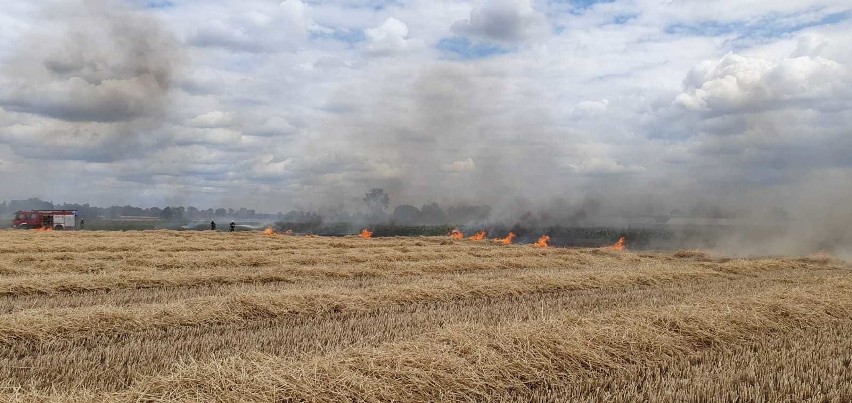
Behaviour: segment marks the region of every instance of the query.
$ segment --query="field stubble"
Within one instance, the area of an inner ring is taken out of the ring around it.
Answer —
[[[848,264],[825,257],[726,259],[694,251],[640,254],[599,249],[537,248],[433,237],[376,239],[274,236],[251,233],[174,232],[170,231],[47,233],[0,230],[0,379],[5,379],[0,397],[10,400],[326,400],[578,400],[730,400],[737,396],[746,400],[845,401],[852,399],[849,371],[852,362],[846,330],[852,328],[852,278]]]

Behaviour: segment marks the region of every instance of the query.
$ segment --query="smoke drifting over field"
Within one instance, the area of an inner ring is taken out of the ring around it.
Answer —
[[[852,242],[849,183],[852,168],[852,84],[849,6],[829,0],[820,0],[809,6],[780,4],[732,7],[721,3],[699,11],[678,3],[654,8],[618,1],[580,7],[515,0],[485,1],[474,4],[429,2],[366,8],[357,5],[226,1],[185,4],[91,0],[16,7],[4,17],[14,40],[0,42],[0,179],[8,190],[26,188],[37,196],[75,201],[85,197],[98,204],[245,206],[263,211],[316,210],[326,213],[364,211],[363,192],[383,187],[395,205],[490,206],[488,224],[542,228],[554,225],[673,225],[664,218],[728,220],[716,245],[727,251],[747,253],[810,253],[818,249],[845,250]],[[26,175],[42,177],[34,184],[20,178]],[[0,198],[29,197],[1,191]]]
[[[530,89],[509,89],[498,73],[450,64],[439,64],[414,71],[408,91],[399,97],[379,86],[363,91],[376,93],[375,99],[327,125],[328,131],[340,133],[340,148],[383,175],[361,181],[354,177],[352,191],[379,183],[397,200],[402,199],[418,206],[436,199],[445,204],[484,204],[492,207],[489,222],[543,229],[553,226],[649,226],[682,222],[674,228],[682,246],[712,246],[728,254],[809,254],[819,250],[848,256],[852,251],[852,213],[842,206],[851,204],[849,158],[831,149],[836,145],[846,149],[850,142],[844,125],[850,118],[850,96],[842,85],[850,82],[848,67],[820,57],[792,57],[771,65],[729,55],[719,61],[696,66],[688,75],[681,92],[646,125],[655,142],[669,142],[672,135],[686,136],[675,150],[625,147],[623,163],[587,157],[589,134],[556,126],[556,108],[535,100],[542,95]],[[730,77],[728,70],[739,76],[757,76],[757,82],[741,84],[749,88],[715,88]],[[528,106],[513,109],[509,100],[530,97]],[[717,227],[691,236],[682,228]],[[393,86],[405,81],[403,72],[390,81]]]

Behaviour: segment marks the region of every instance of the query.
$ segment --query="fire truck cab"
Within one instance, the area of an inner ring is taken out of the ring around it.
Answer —
[[[78,215],[78,210],[33,210],[29,211],[17,211],[12,223],[14,228],[23,229],[41,229],[64,230],[72,230],[77,229]]]

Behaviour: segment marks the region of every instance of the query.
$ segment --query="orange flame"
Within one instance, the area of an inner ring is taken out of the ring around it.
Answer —
[[[276,235],[276,232],[273,230],[271,226],[268,226],[263,232],[263,234],[269,236]]]
[[[480,231],[473,235],[469,237],[469,239],[474,240],[482,240],[486,239],[486,236],[487,234],[485,230],[480,230]]]
[[[373,232],[365,228],[364,229],[363,228],[359,234],[359,236],[362,238],[371,238],[373,234]]]
[[[550,238],[548,235],[542,235],[534,245],[535,247],[546,248],[549,246],[549,242]]]
[[[449,236],[453,238],[455,240],[460,240],[464,238],[464,234],[459,230],[457,229],[453,229],[449,234]]]
[[[48,227],[41,227],[35,230],[37,232],[52,232],[53,230],[52,228]]]
[[[510,232],[505,238],[499,239],[501,238],[495,239],[495,240],[502,243],[504,245],[511,245],[516,235],[514,232]]]
[[[625,249],[626,247],[625,241],[625,237],[621,236],[618,241],[610,247],[611,249],[620,251]]]

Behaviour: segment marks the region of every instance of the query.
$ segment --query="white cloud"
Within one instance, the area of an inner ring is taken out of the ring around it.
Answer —
[[[187,125],[190,126],[200,128],[207,128],[228,127],[234,124],[235,118],[235,114],[232,112],[212,111],[195,117],[186,121]]]
[[[608,100],[605,99],[600,101],[589,101],[591,100],[582,101],[576,104],[572,112],[573,116],[582,118],[583,117],[588,117],[595,116],[599,115],[603,113],[607,110],[609,104]]]
[[[230,4],[214,3],[200,10],[201,14],[185,16],[198,22],[190,26],[187,41],[191,45],[204,48],[217,48],[232,52],[266,53],[287,52],[295,51],[305,44],[309,33],[315,31],[321,31],[325,29],[314,22],[312,15],[311,7],[299,0],[286,0],[276,5],[272,2],[246,1],[236,7]]]
[[[407,51],[412,44],[408,37],[409,33],[408,26],[403,22],[393,17],[389,17],[379,26],[365,30],[365,34],[369,42],[367,46],[367,50],[370,54],[382,56]]]
[[[804,101],[812,108],[831,107],[836,99],[849,93],[848,86],[850,76],[848,68],[834,61],[818,57],[804,56],[773,61],[746,57],[735,54],[729,54],[720,60],[704,62],[690,71],[685,82],[686,90],[675,99],[675,103],[691,110],[725,114],[794,106],[801,106]]]

